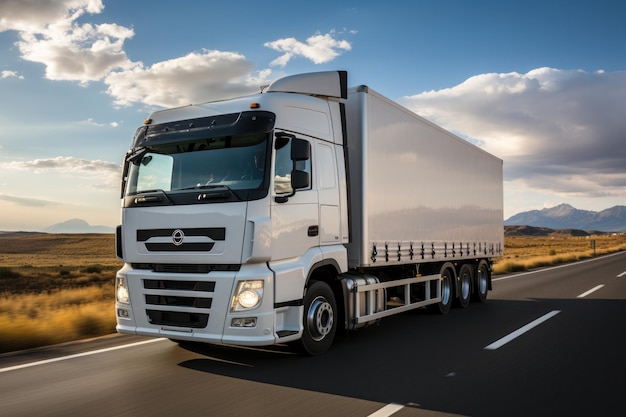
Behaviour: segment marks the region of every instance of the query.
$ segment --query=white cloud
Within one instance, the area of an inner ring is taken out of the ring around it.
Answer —
[[[338,40],[334,39],[335,31],[325,34],[318,33],[310,37],[303,43],[294,38],[285,38],[270,42],[267,42],[263,45],[284,54],[270,63],[271,66],[279,66],[283,67],[294,57],[300,56],[308,59],[316,64],[320,64],[328,62],[334,59],[344,51],[351,51],[351,44],[345,40]]]
[[[23,59],[43,64],[46,68],[45,72],[48,79],[78,81],[83,84],[102,79],[114,69],[128,69],[137,64],[130,61],[123,49],[124,41],[134,35],[134,30],[113,24],[78,24],[77,19],[86,13],[100,13],[104,7],[100,0],[7,0],[0,3],[0,30],[14,30],[19,32],[19,41],[16,43]]]
[[[0,194],[0,200],[7,201],[23,207],[44,207],[55,206],[60,205],[60,203],[52,201],[40,199],[27,198],[23,197],[19,197],[8,195]]]
[[[119,126],[119,122],[100,123],[91,118],[87,119],[83,123],[97,127],[114,127],[114,128]]]
[[[0,32],[8,30],[14,30],[22,32],[37,32],[45,30],[46,26],[51,23],[56,22],[65,18],[72,12],[89,13],[100,13],[105,8],[100,0],[2,0],[0,3]]]
[[[271,70],[254,72],[254,64],[238,53],[206,50],[147,66],[140,62],[131,62],[124,50],[124,41],[134,36],[133,30],[114,24],[78,24],[77,19],[87,13],[100,13],[104,9],[100,0],[50,0],[46,1],[34,0],[0,1],[0,30],[14,30],[19,32],[18,47],[23,59],[44,64],[47,79],[77,81],[84,85],[93,81],[104,81],[110,94],[117,105],[127,105],[137,102],[142,104],[169,107],[214,100],[257,92],[262,84],[267,84]],[[13,72],[2,72],[2,78],[18,76]],[[91,120],[92,124],[99,125]]]
[[[4,79],[5,78],[12,78],[12,77],[24,80],[24,76],[21,75],[15,71],[5,70],[0,72],[0,78]]]
[[[579,197],[626,196],[626,183],[624,133],[626,129],[626,72],[591,72],[545,68],[539,68],[524,74],[514,73],[477,75],[454,87],[438,91],[431,91],[404,98],[403,103],[412,110],[455,132],[461,132],[504,160],[505,176],[507,180],[534,190],[548,191],[557,195]]]
[[[107,93],[112,96],[116,105],[124,106],[134,103],[170,107],[215,100],[258,92],[261,85],[268,84],[271,70],[254,71],[255,64],[239,53],[214,50],[204,50],[150,65],[131,61],[124,50],[124,42],[134,36],[133,29],[114,24],[101,24],[79,23],[79,19],[88,14],[97,14],[103,12],[104,6],[101,0],[1,0],[0,8],[0,31],[13,30],[18,32],[19,39],[16,43],[23,59],[45,65],[46,79],[76,81],[84,85],[96,81],[103,81],[107,86]],[[331,61],[342,53],[351,49],[349,41],[335,39],[336,31],[325,34],[318,33],[302,42],[289,38],[269,42],[264,45],[284,53],[270,65],[284,66],[294,57],[303,57],[317,64]],[[17,76],[14,72],[3,71],[2,78]]]
[[[92,183],[92,188],[109,190],[118,187],[121,170],[121,166],[117,164],[105,161],[97,160],[88,160],[79,158],[58,156],[54,158],[35,159],[28,161],[16,161],[0,163],[0,169],[27,170],[39,174],[55,173],[64,176],[75,178],[79,176],[82,180],[86,180]]]
[[[14,161],[0,164],[0,167],[16,169],[33,169],[39,172],[53,169],[68,172],[93,172],[112,171],[119,172],[120,166],[114,163],[97,160],[89,160],[72,157],[65,157],[59,156],[59,157],[43,159],[37,159],[29,161]]]
[[[182,57],[157,63],[149,67],[137,66],[131,70],[113,72],[104,80],[109,87],[107,91],[118,105],[127,105],[136,102],[167,107],[186,105],[192,103],[202,102],[249,94],[259,91],[259,86],[267,82],[266,78],[271,72],[265,71],[253,74],[254,64],[239,53],[204,50],[199,53],[191,53]]]

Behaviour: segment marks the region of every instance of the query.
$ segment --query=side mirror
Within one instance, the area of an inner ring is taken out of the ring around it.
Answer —
[[[291,185],[293,190],[308,188],[310,185],[310,174],[307,172],[299,170],[291,170]]]
[[[296,138],[292,139],[291,152],[291,159],[294,161],[305,161],[310,159],[311,155],[311,146],[309,142],[302,139]]]

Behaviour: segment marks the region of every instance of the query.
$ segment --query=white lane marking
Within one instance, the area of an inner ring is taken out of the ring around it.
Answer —
[[[623,255],[625,252],[617,252],[617,253],[606,255],[599,257],[581,261],[555,266],[554,267],[544,268],[536,270],[502,277],[496,278],[492,278],[492,282],[497,281],[504,280],[537,273],[548,271],[556,269],[574,266],[585,263],[592,262],[614,256]],[[620,275],[626,274],[625,272]]]
[[[495,350],[525,333],[544,322],[553,317],[561,312],[560,310],[554,310],[550,312],[528,324],[500,339],[485,347],[484,349],[489,350]]]
[[[592,293],[604,287],[604,284],[601,284],[577,296],[577,298],[583,298]]]
[[[373,413],[368,416],[369,417],[386,417],[390,416],[400,410],[404,408],[404,406],[399,404],[391,403]]]
[[[12,371],[36,366],[50,363],[72,359],[76,358],[104,353],[121,349],[142,345],[159,341],[168,340],[164,338],[158,338],[145,341],[133,343],[122,345],[91,351],[76,354],[44,360],[33,362],[23,364],[5,368],[0,368],[0,373]]]
[[[622,277],[626,275],[626,271],[623,272],[616,276],[618,277]]]

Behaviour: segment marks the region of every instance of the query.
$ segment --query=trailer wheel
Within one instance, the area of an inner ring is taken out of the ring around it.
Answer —
[[[489,286],[490,272],[486,261],[482,260],[478,266],[476,277],[475,286],[474,299],[482,303],[486,303]]]
[[[441,271],[441,301],[437,304],[436,304],[438,312],[443,315],[447,314],[450,311],[452,304],[454,292],[453,287],[454,283],[453,280],[453,276],[449,268],[446,268]]]
[[[469,306],[472,292],[473,271],[471,266],[467,264],[463,264],[461,268],[459,274],[459,286],[458,303],[460,307],[465,308]]]
[[[321,281],[314,281],[307,289],[304,299],[304,328],[302,337],[300,342],[303,352],[309,355],[318,355],[327,351],[333,343],[337,327],[337,304],[332,290],[329,285]]]

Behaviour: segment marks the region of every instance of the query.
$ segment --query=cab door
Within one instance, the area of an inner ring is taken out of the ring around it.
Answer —
[[[274,165],[271,210],[272,236],[272,261],[304,257],[312,248],[318,248],[320,244],[319,204],[318,192],[315,186],[315,178],[312,174],[312,166],[315,159],[313,139],[302,136],[287,135],[283,137],[276,138],[274,149]],[[306,141],[311,151],[308,159],[296,161],[292,160],[292,150],[294,146],[294,141]],[[308,187],[295,190],[292,187],[292,178],[295,174],[302,175],[306,174],[309,178]]]

